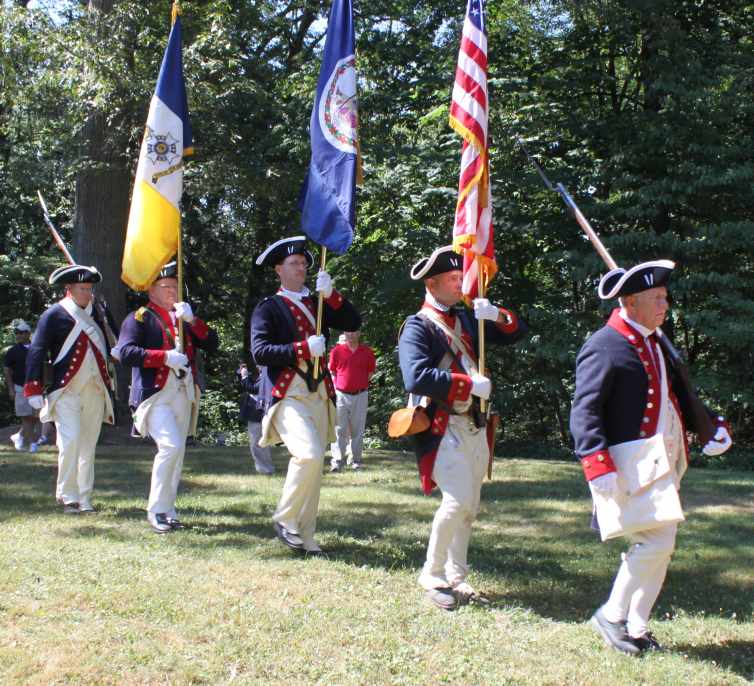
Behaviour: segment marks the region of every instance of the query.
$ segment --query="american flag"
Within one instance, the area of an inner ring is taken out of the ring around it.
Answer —
[[[488,150],[487,34],[484,19],[483,0],[468,0],[460,47],[450,110],[450,126],[463,137],[459,190],[453,234],[453,244],[464,256],[463,293],[468,301],[478,296],[478,275],[481,269],[483,290],[497,271],[494,248]]]

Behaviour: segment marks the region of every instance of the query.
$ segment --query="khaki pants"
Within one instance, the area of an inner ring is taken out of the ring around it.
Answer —
[[[258,445],[262,434],[262,427],[261,422],[257,422],[247,421],[247,431],[249,438],[250,452],[254,462],[256,472],[263,474],[273,474],[275,470],[272,460],[271,452],[269,447],[262,447]]]
[[[368,390],[353,396],[336,390],[337,401],[337,409],[335,429],[336,442],[331,445],[332,455],[332,466],[340,466],[346,457],[349,441],[351,448],[351,457],[353,464],[362,464],[362,451],[363,437],[367,415],[368,405]]]
[[[438,451],[432,477],[442,492],[442,500],[434,518],[425,563],[418,581],[425,589],[447,587],[454,587],[466,579],[468,572],[467,554],[472,524],[478,515],[480,504],[481,485],[487,468],[489,453],[484,429],[477,429],[467,416],[452,415]]]

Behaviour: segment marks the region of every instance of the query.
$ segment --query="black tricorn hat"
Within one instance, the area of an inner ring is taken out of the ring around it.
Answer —
[[[443,273],[463,269],[463,257],[459,253],[455,252],[453,246],[449,245],[437,249],[430,255],[419,260],[413,267],[410,275],[413,280],[425,279]]]
[[[177,262],[174,260],[164,265],[155,278],[153,283],[160,279],[167,278],[177,278],[178,274],[177,266]]]
[[[72,265],[66,265],[53,271],[48,280],[50,285],[81,283],[99,283],[102,279],[100,272],[93,266],[87,266],[74,264]]]
[[[307,261],[308,268],[314,264],[314,259],[311,253],[306,247],[306,236],[300,235],[278,240],[266,248],[256,259],[256,264],[260,266],[274,266],[284,261],[288,256],[298,254],[304,255]]]
[[[627,270],[620,268],[613,269],[601,278],[598,288],[598,295],[603,300],[626,296],[641,292],[649,289],[666,285],[676,264],[669,260],[656,260],[639,264]]]

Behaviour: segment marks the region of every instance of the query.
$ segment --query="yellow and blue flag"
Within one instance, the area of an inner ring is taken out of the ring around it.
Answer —
[[[183,75],[182,54],[181,20],[176,12],[158,78],[155,92],[151,101],[134,184],[122,264],[122,280],[134,290],[147,290],[160,270],[177,253],[180,231],[180,202],[182,194],[183,159],[192,153],[192,130],[188,115],[186,91]]]
[[[355,184],[360,181],[360,156],[358,138],[358,117],[353,16],[351,0],[332,0],[325,45],[310,125],[312,157],[300,200],[302,231],[311,239],[338,254],[343,254],[352,243],[355,224]]]

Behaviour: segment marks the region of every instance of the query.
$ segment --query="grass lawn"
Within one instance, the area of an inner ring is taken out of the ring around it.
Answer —
[[[94,503],[100,510],[96,516],[62,516],[54,506],[55,455],[51,450],[32,455],[0,449],[0,684],[592,684],[742,684],[754,681],[754,473],[691,470],[684,484],[688,522],[682,525],[668,579],[655,611],[654,632],[670,650],[635,660],[607,650],[585,622],[608,592],[623,544],[600,544],[588,529],[590,502],[577,464],[510,459],[496,462],[494,482],[484,484],[482,513],[471,543],[472,583],[492,598],[489,607],[471,606],[446,614],[427,605],[416,583],[437,499],[420,494],[413,458],[397,452],[368,451],[366,472],[324,475],[318,539],[329,552],[328,559],[298,559],[273,539],[270,518],[284,478],[253,475],[245,448],[190,448],[178,508],[192,529],[164,536],[153,535],[145,522],[145,499],[152,452],[148,447],[99,447]],[[285,455],[278,451],[275,464],[284,469]]]

